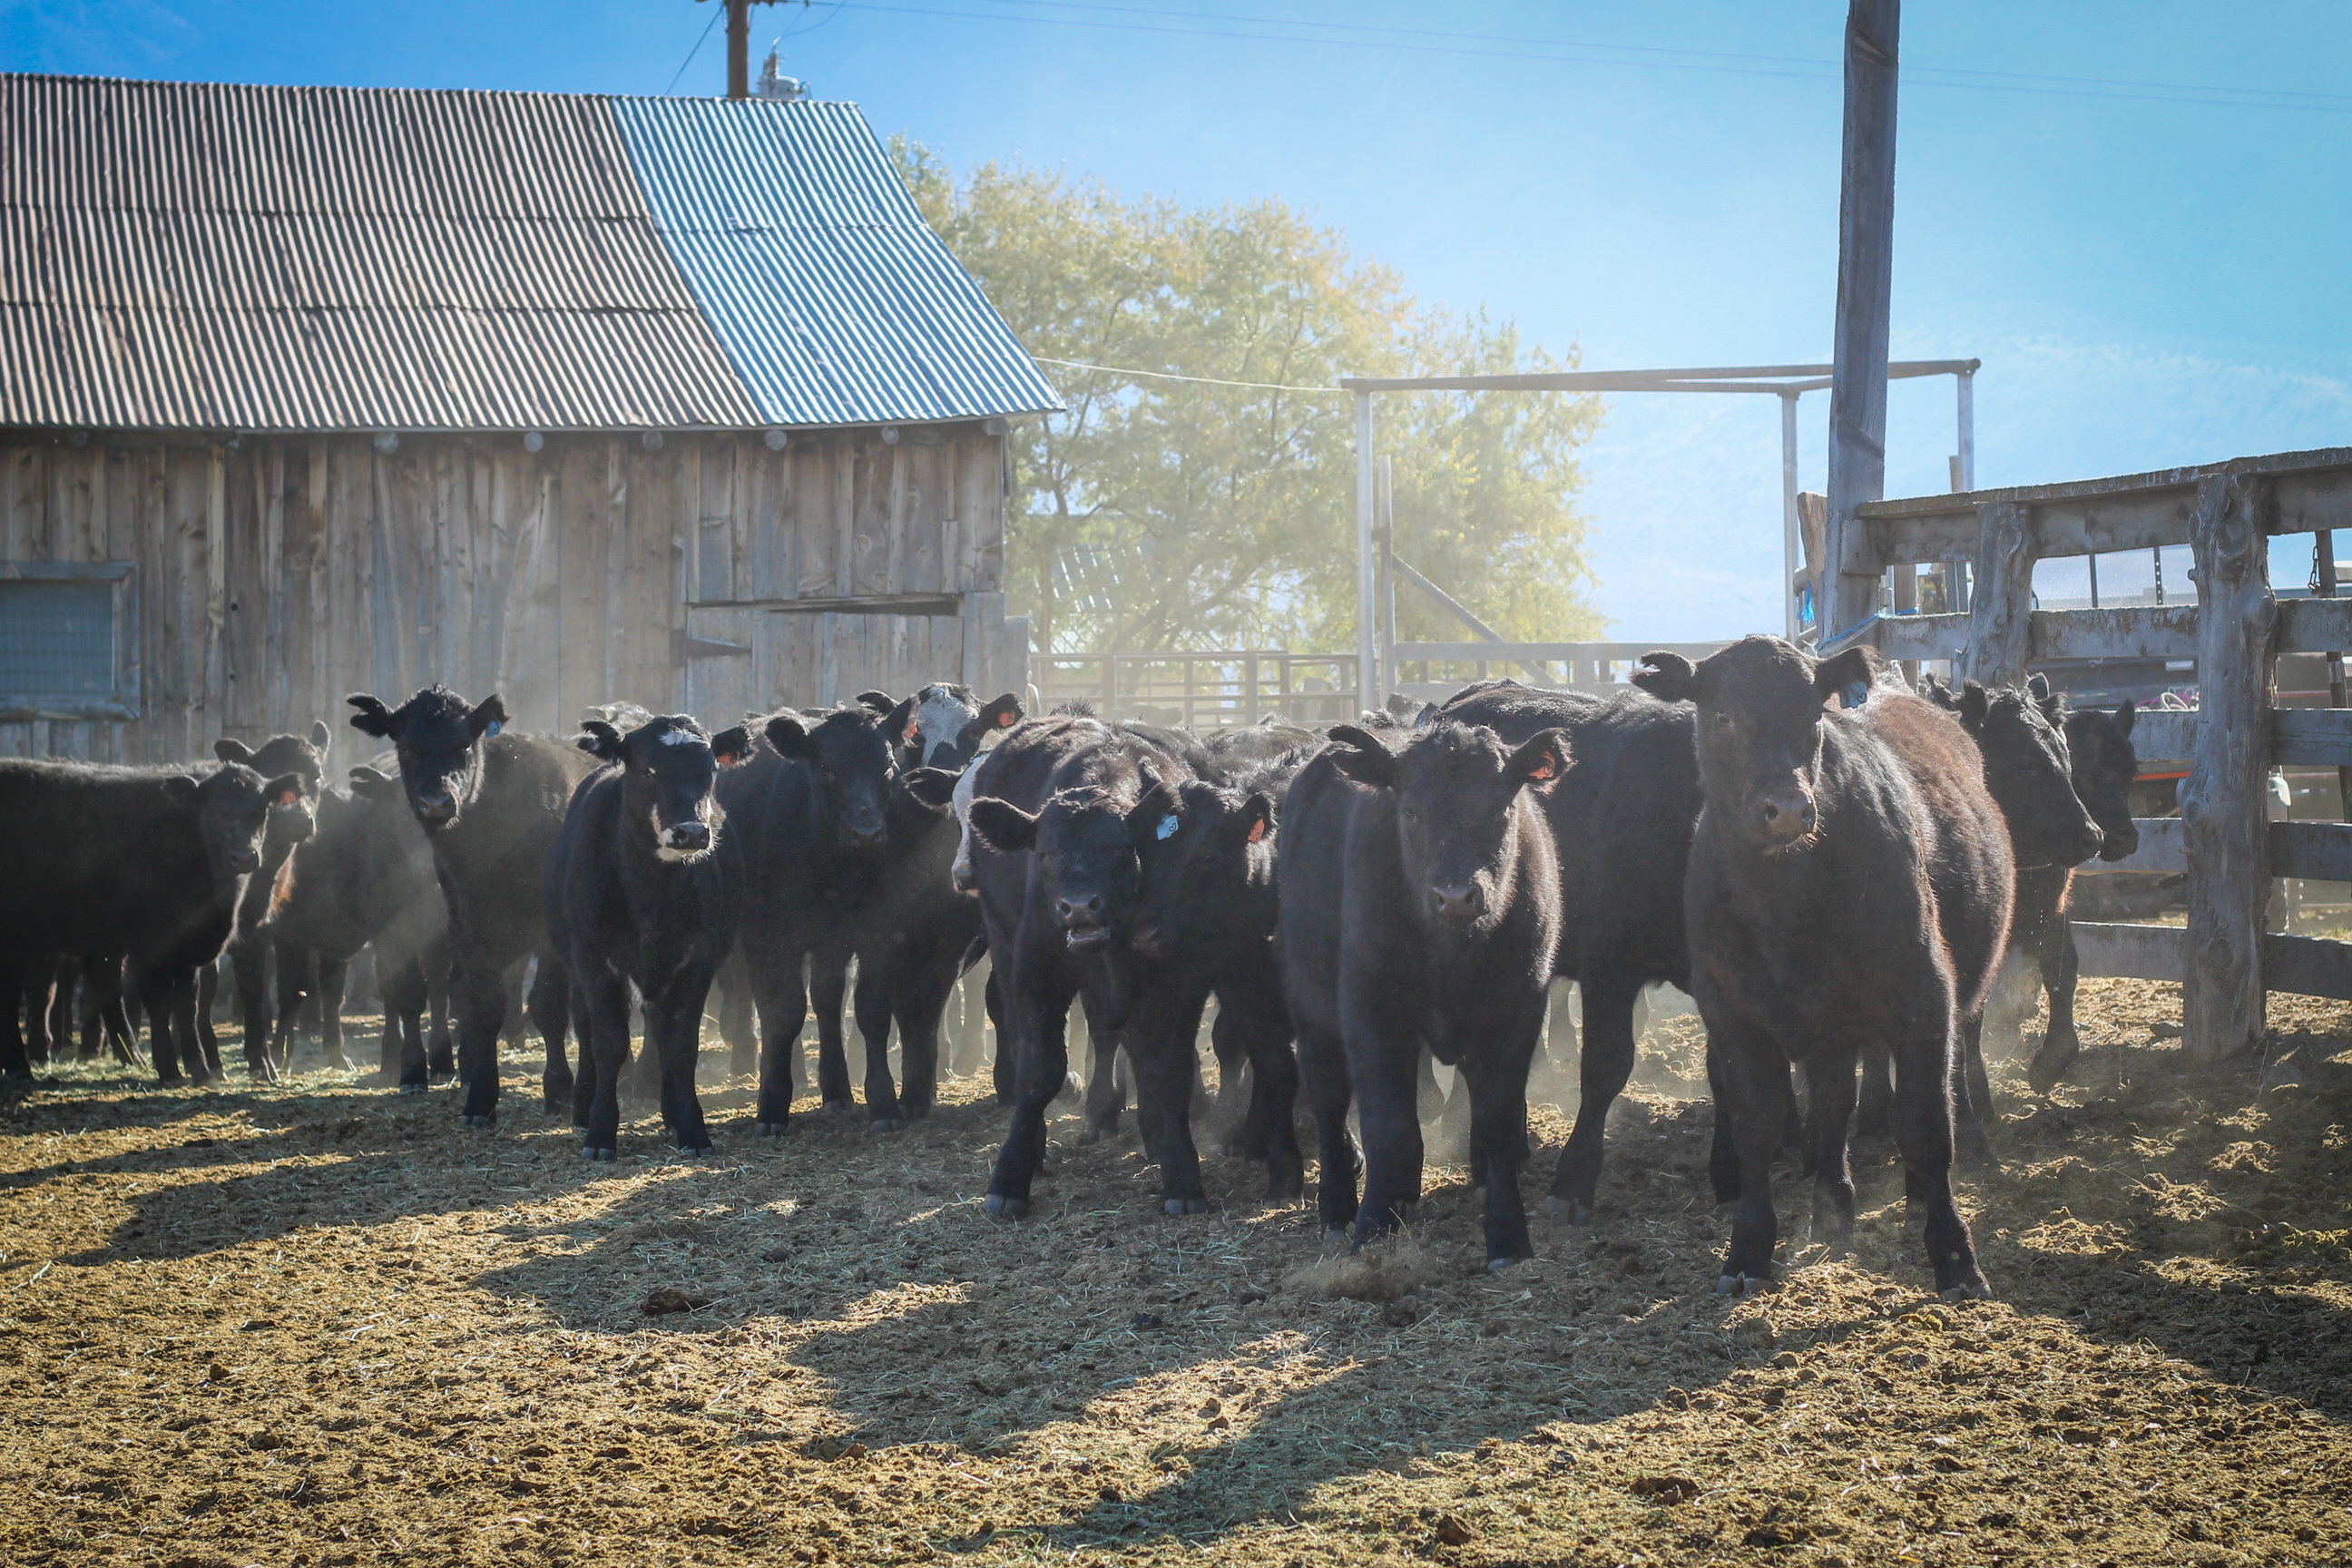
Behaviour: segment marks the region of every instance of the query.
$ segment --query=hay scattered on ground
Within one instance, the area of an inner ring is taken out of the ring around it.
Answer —
[[[1536,1221],[1536,1259],[1489,1278],[1465,1172],[1433,1170],[1412,1243],[1436,1265],[1418,1290],[1387,1302],[1283,1288],[1330,1257],[1311,1208],[1263,1206],[1260,1172],[1209,1159],[1210,1215],[1170,1219],[1131,1133],[1089,1146],[1058,1116],[1034,1219],[1005,1227],[980,1210],[1003,1120],[972,1082],[903,1136],[874,1137],[863,1117],[805,1113],[784,1140],[751,1140],[748,1083],[709,1090],[719,1157],[679,1162],[636,1120],[617,1164],[588,1166],[535,1109],[536,1064],[509,1057],[500,1130],[464,1131],[450,1091],[408,1100],[348,1076],[310,1072],[279,1088],[166,1092],[108,1068],[74,1069],[0,1103],[0,1475],[16,1504],[0,1521],[0,1562],[23,1565],[824,1563],[2337,1563],[2352,1559],[2352,1011],[2276,998],[2277,1041],[2317,1059],[2300,1092],[2254,1103],[2248,1072],[2195,1073],[2180,1059],[2175,987],[2089,982],[2075,1079],[2045,1098],[1997,1060],[2006,1175],[1962,1184],[1999,1302],[1938,1301],[1885,1149],[1862,1150],[1856,1257],[1828,1260],[1808,1247],[1801,1184],[1780,1189],[1790,1274],[1779,1292],[1738,1302],[1710,1293],[1726,1227],[1705,1186],[1708,1108],[1688,1091],[1640,1088],[1614,1117],[1599,1223],[1581,1230]],[[1538,1202],[1568,1123],[1539,1110],[1528,1195]]]
[[[1370,1244],[1359,1249],[1336,1251],[1334,1255],[1288,1271],[1282,1279],[1284,1290],[1310,1296],[1376,1302],[1392,1302],[1441,1281],[1444,1271],[1439,1258],[1407,1232]]]

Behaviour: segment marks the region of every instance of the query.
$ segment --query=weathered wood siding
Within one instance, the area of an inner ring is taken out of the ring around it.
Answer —
[[[568,731],[587,704],[622,699],[730,723],[746,710],[827,702],[871,687],[899,692],[942,677],[1003,690],[1020,685],[1026,652],[1002,617],[1005,437],[971,426],[797,435],[775,452],[758,436],[671,436],[655,451],[635,437],[551,436],[534,455],[516,437],[405,437],[387,454],[364,437],[247,438],[233,446],[98,436],[80,447],[47,436],[0,436],[0,560],[133,563],[141,592],[142,717],[126,722],[0,722],[0,754],[51,754],[135,763],[205,756],[217,735],[254,739],[324,716],[342,737],[345,693],[368,689],[394,700],[435,679],[472,696],[500,690],[520,727]],[[961,615],[805,614],[774,606],[803,596],[958,595]]]

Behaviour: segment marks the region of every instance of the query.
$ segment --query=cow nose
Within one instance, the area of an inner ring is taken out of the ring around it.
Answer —
[[[878,820],[871,821],[853,821],[845,824],[845,831],[852,845],[860,848],[878,847],[884,840],[886,832],[885,825]]]
[[[420,794],[415,800],[415,815],[426,824],[445,824],[453,819],[456,813],[456,803],[449,794]]]
[[[1087,893],[1075,896],[1057,897],[1055,907],[1058,919],[1065,927],[1079,925],[1099,925],[1103,922],[1104,902],[1099,893]]]
[[[1476,881],[1434,884],[1430,889],[1433,911],[1439,920],[1455,923],[1467,923],[1478,918],[1485,907],[1483,893]]]
[[[698,850],[708,847],[710,837],[709,826],[700,821],[689,821],[665,828],[664,837],[672,847],[688,850]]]
[[[1815,804],[1805,795],[1794,792],[1767,795],[1760,804],[1760,821],[1764,836],[1772,842],[1785,844],[1801,837],[1811,831],[1817,819]]]
[[[2136,826],[2106,836],[2099,851],[2101,858],[2110,861],[2125,860],[2137,852],[2139,845],[2139,837]]]
[[[242,874],[254,872],[261,863],[259,854],[248,847],[240,847],[230,851],[227,860],[232,872]]]

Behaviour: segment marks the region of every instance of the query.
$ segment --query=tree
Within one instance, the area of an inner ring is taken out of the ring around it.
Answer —
[[[1523,344],[1513,324],[1419,308],[1388,269],[1353,257],[1342,236],[1276,200],[1199,209],[1155,199],[1126,202],[1099,183],[1016,164],[982,163],[959,180],[937,154],[901,136],[890,149],[916,204],[1062,389],[1069,411],[1016,427],[1015,496],[1007,537],[1008,592],[1043,649],[1349,646],[1355,616],[1353,399],[1336,389],[1339,375],[1543,370],[1575,364]],[[1582,481],[1573,454],[1598,422],[1597,401],[1550,395],[1429,395],[1381,399],[1381,449],[1394,456],[1399,553],[1508,635],[1557,639],[1597,633],[1574,497]],[[1400,596],[1400,622],[1407,635],[1458,635]]]

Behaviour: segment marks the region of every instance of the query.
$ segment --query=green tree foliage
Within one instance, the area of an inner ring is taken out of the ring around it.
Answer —
[[[1008,536],[1008,592],[1042,648],[1347,647],[1355,619],[1352,398],[1331,390],[1341,374],[1462,374],[1566,369],[1577,362],[1523,343],[1512,323],[1420,308],[1389,270],[1351,256],[1342,237],[1275,200],[1209,209],[1122,199],[1098,183],[1015,164],[982,163],[959,179],[938,155],[902,137],[891,150],[915,202],[1035,355],[1062,390],[1069,412],[1015,426],[1015,498]],[[1398,553],[1508,636],[1559,640],[1599,633],[1574,499],[1582,480],[1573,455],[1598,423],[1598,400],[1551,395],[1437,395],[1381,397],[1378,449],[1393,456]],[[1456,638],[1464,630],[1406,589],[1398,596],[1402,636]],[[1189,381],[1076,368],[1080,364],[1161,372]]]

